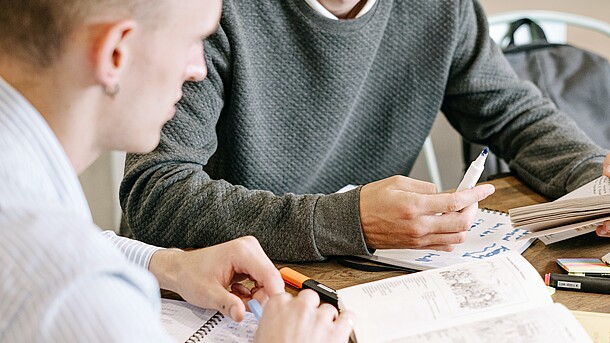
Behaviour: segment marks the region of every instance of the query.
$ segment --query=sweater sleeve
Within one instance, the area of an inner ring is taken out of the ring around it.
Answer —
[[[532,83],[520,81],[488,34],[487,20],[477,1],[463,0],[460,5],[454,42],[455,46],[452,66],[442,110],[454,127],[469,141],[487,145],[509,163],[511,169],[525,182],[541,193],[552,198],[558,197],[601,175],[603,158],[607,152],[597,146],[581,131],[570,117],[560,111],[548,100],[542,97],[541,93]]]
[[[254,190],[222,180],[213,180],[204,169],[219,146],[215,128],[221,114],[230,116],[230,109],[224,108],[225,100],[230,96],[231,52],[229,42],[222,28],[205,43],[208,77],[202,82],[185,84],[183,100],[178,104],[176,117],[163,128],[159,147],[153,153],[142,155],[128,155],[125,174],[120,193],[122,208],[129,227],[137,238],[153,245],[186,248],[209,246],[247,235],[255,236],[271,259],[290,261],[322,260],[325,256],[334,255],[368,254],[361,228],[359,214],[359,189],[340,194],[308,194],[302,195],[290,194],[276,195],[266,190]],[[235,168],[220,161],[215,167]]]

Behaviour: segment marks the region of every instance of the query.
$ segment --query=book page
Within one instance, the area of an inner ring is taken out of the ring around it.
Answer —
[[[161,298],[161,322],[168,334],[177,341],[184,342],[192,335],[218,311],[200,308],[182,301]]]
[[[205,341],[234,343],[243,342],[252,342],[259,323],[251,312],[246,312],[244,319],[241,322],[237,323],[230,319],[219,314],[215,316],[217,310],[205,309],[201,308],[182,301],[166,299],[162,299],[161,321],[168,334],[178,342],[185,342],[197,332],[197,337],[205,337]],[[205,331],[200,330],[206,322]]]
[[[546,245],[552,244],[561,241],[582,235],[587,233],[594,232],[597,226],[595,225],[579,228],[571,231],[567,231],[554,234],[550,234],[543,236],[537,238],[540,240]]]
[[[251,312],[246,312],[243,320],[238,323],[226,317],[206,336],[206,341],[209,337],[210,342],[226,343],[253,342],[255,334],[258,327],[258,321]]]
[[[602,176],[588,183],[565,195],[556,200],[564,200],[573,199],[592,196],[597,195],[606,195],[610,194],[610,177]]]
[[[558,343],[592,342],[587,333],[570,312],[562,305],[558,303],[521,312],[487,319],[460,326],[454,326],[444,329],[421,334],[414,337],[408,337],[408,340],[399,339],[390,342],[434,343],[449,343],[483,343],[487,342],[504,343],[524,342],[533,343],[545,343],[549,342]]]
[[[474,221],[467,233],[465,241],[461,244],[455,246],[454,250],[450,252],[432,250],[410,249],[377,249],[373,255],[381,262],[405,266],[419,270],[424,270],[452,265],[459,263],[485,259],[511,251],[523,252],[530,245],[533,240],[520,240],[527,232],[526,230],[516,229],[512,227],[509,217],[504,213],[483,209],[479,209]]]
[[[566,225],[556,227],[528,234],[522,237],[522,239],[527,239],[543,237],[557,235],[567,232],[575,232],[579,235],[590,232],[595,231],[597,227],[605,221],[610,220],[610,216],[604,216],[606,217],[599,218]]]
[[[507,253],[494,258],[473,262],[391,278],[339,290],[340,308],[356,312],[354,331],[359,342],[388,341],[449,326],[461,324],[496,315],[500,315],[553,303],[539,274],[523,257],[516,253]]]
[[[581,311],[572,311],[572,313],[584,328],[591,338],[595,343],[610,343],[610,314],[606,313],[585,312]]]

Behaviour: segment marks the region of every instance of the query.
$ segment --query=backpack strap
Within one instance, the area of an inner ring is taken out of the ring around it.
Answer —
[[[543,29],[535,22],[528,18],[524,18],[513,22],[509,24],[509,28],[505,36],[502,41],[508,40],[509,42],[506,49],[516,47],[515,40],[515,34],[518,29],[524,25],[528,27],[530,34],[532,42],[541,43],[548,43],[546,36]]]

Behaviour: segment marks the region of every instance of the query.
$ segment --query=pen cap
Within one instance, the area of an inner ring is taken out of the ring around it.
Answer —
[[[457,188],[457,191],[473,188],[478,181],[483,171],[485,162],[489,151],[486,147],[477,158],[476,160],[472,162],[466,172]]]
[[[259,302],[255,299],[251,299],[253,300],[248,301],[248,306],[251,312],[253,313],[257,320],[260,320],[262,316],[263,311],[262,307]]]
[[[471,164],[473,166],[480,169],[484,168],[484,165],[489,152],[489,148],[485,148],[479,155]]]
[[[299,288],[303,288],[303,283],[308,280],[310,279],[310,278],[288,267],[284,267],[279,270],[283,280],[287,283],[295,287]]]

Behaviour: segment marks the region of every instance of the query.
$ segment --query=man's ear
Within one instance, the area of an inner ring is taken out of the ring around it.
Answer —
[[[114,87],[118,84],[121,72],[123,71],[129,62],[130,55],[132,47],[130,43],[130,37],[136,25],[135,21],[131,20],[124,20],[118,22],[101,24],[97,29],[97,38],[96,43],[93,47],[91,56],[96,78],[103,87]]]

